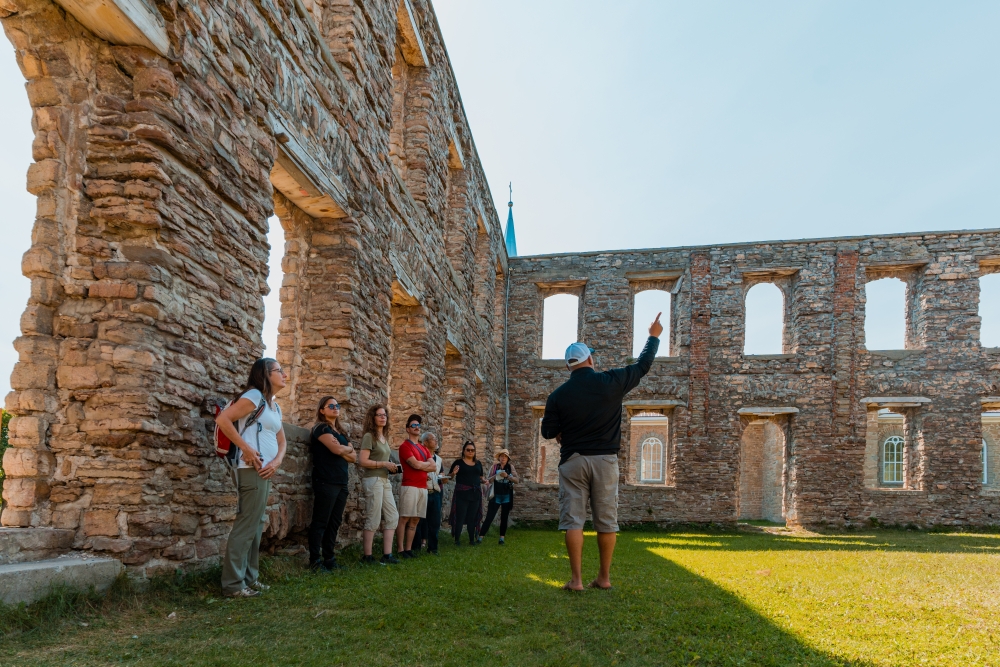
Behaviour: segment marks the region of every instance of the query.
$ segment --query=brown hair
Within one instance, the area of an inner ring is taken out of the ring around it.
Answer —
[[[317,425],[329,423],[324,414],[322,413],[325,406],[331,399],[335,399],[335,397],[331,395],[328,396],[324,396],[320,401],[317,409],[316,416]],[[342,434],[347,435],[342,426],[338,415],[335,419],[333,426],[336,431]]]
[[[386,414],[386,424],[383,430],[383,436],[388,438],[389,426],[389,412],[387,407],[381,404],[375,404],[367,410],[363,423],[363,432],[362,436],[371,432],[373,438],[378,439],[376,434],[378,427],[375,420],[377,411],[380,409],[384,410]]]
[[[260,358],[255,361],[250,370],[245,387],[237,392],[233,400],[234,402],[240,398],[243,394],[252,389],[258,389],[263,395],[265,400],[269,403],[273,397],[274,391],[269,378],[273,366],[279,364],[274,358]]]

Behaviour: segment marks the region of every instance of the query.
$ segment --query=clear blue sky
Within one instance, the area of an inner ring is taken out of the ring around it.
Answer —
[[[513,181],[519,252],[524,254],[943,229],[1000,227],[1000,2],[676,2],[503,1],[435,0],[435,6],[479,151],[502,219],[506,216],[507,181]],[[0,62],[0,91],[7,131],[0,134],[0,194],[4,202],[0,273],[8,316],[0,320],[0,342],[14,339],[29,285],[19,274],[20,257],[29,244],[35,202],[24,190],[24,176],[30,157],[30,117],[21,77],[9,47]],[[0,391],[5,391],[15,356],[11,346],[0,343]],[[775,327],[749,322],[763,341]],[[273,299],[268,302],[268,327],[275,328]],[[986,325],[1000,338],[1000,323]]]

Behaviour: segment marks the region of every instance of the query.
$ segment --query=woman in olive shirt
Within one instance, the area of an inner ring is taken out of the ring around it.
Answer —
[[[393,538],[399,517],[388,475],[397,473],[398,465],[390,461],[391,449],[387,439],[388,425],[388,409],[381,405],[373,405],[367,412],[364,421],[359,463],[364,470],[362,483],[365,499],[365,519],[363,535],[364,540],[363,545],[364,550],[363,563],[376,563],[371,553],[375,530],[383,523],[383,556],[379,562],[386,564],[395,564],[399,562],[392,553]]]

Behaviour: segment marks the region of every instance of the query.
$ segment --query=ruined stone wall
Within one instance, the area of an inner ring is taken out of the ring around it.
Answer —
[[[290,386],[279,398],[289,423],[309,426],[321,394],[337,394],[356,442],[367,405],[388,400],[399,412],[421,411],[432,425],[442,421],[445,346],[450,345],[495,405],[503,393],[502,353],[494,339],[493,272],[507,267],[500,228],[430,3],[372,0],[332,3],[285,0],[160,1],[147,3],[169,40],[166,54],[101,39],[51,0],[9,0],[0,12],[27,84],[36,139],[27,188],[38,197],[37,219],[22,270],[32,281],[7,408],[13,412],[2,525],[59,527],[76,530],[75,548],[112,552],[135,570],[150,572],[214,558],[223,545],[235,507],[233,488],[209,444],[211,409],[243,384],[251,361],[261,354],[262,296],[267,292],[268,216],[276,212],[286,233],[278,359],[290,373]],[[299,432],[270,500],[268,534],[277,540],[305,527],[309,517],[308,458]],[[420,371],[394,364],[394,351],[407,346],[423,350]],[[490,439],[504,418],[492,409],[475,434],[471,422],[464,436]],[[406,148],[402,163],[390,160],[390,130]],[[394,309],[409,308],[420,326],[398,325]],[[392,74],[406,70],[405,97]]]
[[[999,500],[982,489],[980,398],[997,394],[1000,383],[1000,353],[979,345],[978,276],[994,271],[1000,257],[1000,231],[939,233],[538,256],[512,259],[509,325],[510,443],[519,466],[538,466],[538,406],[568,375],[561,361],[541,360],[541,299],[560,291],[581,294],[579,338],[595,348],[598,367],[624,366],[631,354],[633,294],[650,282],[672,289],[672,356],[658,357],[641,385],[629,395],[630,409],[667,405],[672,420],[670,484],[661,488],[633,484],[624,472],[631,469],[627,440],[621,454],[620,516],[625,521],[734,521],[738,517],[742,439],[746,422],[739,409],[784,408],[787,459],[784,466],[785,519],[794,524],[849,524],[875,519],[890,524],[994,524],[1000,522]],[[868,419],[891,396],[927,401],[897,408],[906,414],[909,476],[906,488],[874,488],[866,483]],[[864,283],[888,275],[902,275],[909,281],[909,348],[901,351],[869,351],[864,346]],[[762,281],[775,283],[786,293],[785,354],[765,356],[744,355],[744,296],[748,286]],[[555,487],[532,483],[522,487],[515,513],[522,518],[556,518]],[[537,467],[527,477],[537,481]]]

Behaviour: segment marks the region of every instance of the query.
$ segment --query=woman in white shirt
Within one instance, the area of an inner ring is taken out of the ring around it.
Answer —
[[[222,586],[224,594],[231,597],[253,597],[269,587],[258,581],[259,552],[271,479],[282,463],[286,449],[280,408],[273,399],[275,393],[286,386],[286,375],[276,360],[269,358],[257,359],[251,368],[246,386],[237,399],[215,418],[219,428],[239,449],[237,476],[239,498],[236,518],[228,540],[222,573]],[[263,402],[264,406],[257,419],[253,419]]]

